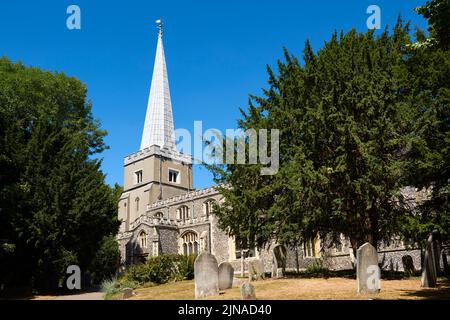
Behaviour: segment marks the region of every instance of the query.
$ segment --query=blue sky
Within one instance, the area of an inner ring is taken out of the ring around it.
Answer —
[[[425,21],[412,10],[426,1],[400,0],[371,1],[361,0],[323,1],[279,0],[275,1],[255,0],[202,1],[136,0],[120,1],[66,0],[44,1],[1,1],[0,6],[0,56],[5,55],[12,60],[77,77],[88,86],[88,96],[92,101],[94,115],[108,132],[106,142],[111,148],[101,155],[107,183],[123,182],[123,157],[139,149],[151,78],[158,31],[153,22],[161,16],[164,22],[164,44],[170,84],[175,127],[193,130],[194,120],[203,120],[203,129],[216,128],[223,130],[236,127],[240,107],[246,108],[249,94],[261,95],[261,88],[266,86],[266,64],[274,66],[282,54],[283,45],[296,55],[300,55],[306,39],[310,39],[315,50],[320,48],[335,29],[347,31],[354,27],[360,31],[366,31],[367,7],[373,3],[381,7],[381,27],[394,25],[399,13],[414,26],[426,27]],[[66,26],[67,6],[77,4],[81,10],[81,30],[68,30]],[[211,175],[204,167],[194,166],[194,185],[199,189],[213,184]]]

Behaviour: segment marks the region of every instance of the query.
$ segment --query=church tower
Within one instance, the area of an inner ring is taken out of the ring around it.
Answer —
[[[124,158],[124,190],[119,202],[119,219],[123,220],[119,232],[125,232],[129,230],[130,224],[146,212],[148,205],[160,200],[164,200],[171,197],[184,194],[193,189],[192,166],[192,159],[190,155],[180,153],[176,149],[174,127],[168,77],[163,45],[163,26],[161,20],[156,21],[159,31],[154,66],[141,143],[140,150]]]

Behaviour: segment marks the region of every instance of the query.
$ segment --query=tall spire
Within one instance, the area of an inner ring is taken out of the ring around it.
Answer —
[[[153,145],[157,145],[162,148],[164,147],[175,150],[175,139],[173,119],[167,71],[162,40],[163,32],[162,20],[157,20],[156,23],[159,29],[157,46],[151,85],[148,102],[140,150],[142,150]]]

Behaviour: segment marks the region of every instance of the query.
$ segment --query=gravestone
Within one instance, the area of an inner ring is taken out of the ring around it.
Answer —
[[[436,266],[436,259],[434,255],[434,246],[433,242],[435,241],[433,234],[430,234],[426,246],[423,262],[421,281],[421,286],[427,288],[432,288],[436,286],[437,273]]]
[[[254,287],[250,282],[245,282],[241,285],[240,289],[241,297],[242,300],[256,300],[255,288]]]
[[[372,293],[378,293],[380,290],[380,269],[378,265],[378,254],[375,248],[369,243],[364,243],[357,251],[357,293],[361,294]]]
[[[286,260],[287,252],[286,248],[282,245],[276,245],[273,250],[273,258],[272,271],[272,275],[270,275],[274,278],[278,278],[283,277],[284,272],[286,265]]]
[[[218,268],[219,290],[222,290],[231,288],[233,284],[234,273],[234,269],[229,262],[222,262],[219,266]]]
[[[194,271],[195,293],[195,298],[197,299],[220,294],[219,293],[219,289],[218,266],[217,261],[214,255],[207,252],[202,252],[196,259],[194,263]]]
[[[432,246],[433,254],[435,265],[436,271],[436,275],[439,276],[441,272],[440,264],[441,250],[439,240],[439,233],[437,230],[433,230],[431,234],[432,240]]]
[[[261,260],[259,259],[249,259],[248,262],[248,269],[249,279],[250,281],[262,279],[263,280],[265,279],[264,270],[264,266]]]
[[[283,268],[277,268],[275,271],[274,279],[275,278],[280,278],[284,277],[284,273]]]
[[[448,263],[447,254],[445,250],[442,250],[442,256],[443,264],[444,274],[448,276],[450,275],[450,268]]]
[[[123,288],[122,291],[122,299],[124,299],[124,300],[129,298],[133,296],[133,289],[131,288]]]
[[[409,255],[405,255],[402,257],[402,261],[404,272],[406,275],[411,276],[415,274],[416,272],[414,265],[413,258]]]

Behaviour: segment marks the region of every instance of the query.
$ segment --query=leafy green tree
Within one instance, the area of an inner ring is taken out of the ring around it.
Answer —
[[[427,1],[425,5],[420,6],[416,8],[416,12],[422,15],[428,22],[429,27],[428,30],[430,33],[430,37],[427,41],[421,43],[428,43],[442,48],[447,51],[450,47],[450,0],[433,0],[431,1]]]
[[[450,50],[449,46],[450,26],[450,6],[448,1],[432,1],[419,8],[418,12],[424,15],[429,24],[430,38],[435,45],[429,46],[414,46],[409,58],[406,62],[409,69],[410,79],[410,89],[415,99],[412,103],[419,112],[416,120],[413,124],[415,133],[421,139],[416,139],[410,151],[410,160],[407,171],[409,173],[406,183],[414,186],[421,190],[429,190],[429,198],[424,200],[419,207],[414,210],[414,214],[407,215],[402,227],[405,237],[414,243],[423,243],[432,230],[439,230],[444,241],[450,241],[450,106]],[[425,34],[418,39],[418,43],[424,43]]]
[[[3,169],[0,175],[0,240],[10,250],[2,255],[0,281],[8,287],[21,285],[41,289],[53,289],[61,285],[68,265],[75,264],[80,266],[82,272],[88,272],[93,260],[106,237],[116,234],[119,224],[117,220],[117,190],[110,188],[104,181],[104,175],[100,170],[101,161],[93,157],[107,148],[102,140],[106,133],[92,116],[90,102],[86,102],[86,87],[74,78],[26,67],[19,63],[15,64],[3,57],[0,61],[0,161]]]
[[[102,280],[112,278],[118,270],[120,265],[120,254],[118,246],[118,242],[114,236],[105,236],[103,239],[99,248],[96,252],[94,257],[88,269],[92,276],[93,283],[101,283]]]
[[[232,187],[222,189],[225,199],[224,205],[216,209],[223,227],[236,236],[263,244],[274,236],[284,243],[296,243],[317,233],[348,236],[355,249],[367,241],[376,246],[382,241],[388,241],[399,232],[399,224],[405,212],[397,203],[402,200],[401,190],[408,150],[415,137],[411,124],[419,115],[407,104],[414,99],[408,89],[408,69],[404,62],[409,42],[408,28],[400,20],[391,35],[386,31],[376,37],[372,31],[358,33],[354,30],[347,33],[336,34],[315,54],[307,41],[302,64],[285,50],[285,62],[278,61],[278,75],[269,68],[269,88],[264,90],[264,97],[251,97],[249,108],[239,123],[241,129],[280,129],[280,170],[275,176],[260,176],[259,165],[236,165],[216,166],[212,168],[218,182],[226,183]]]

